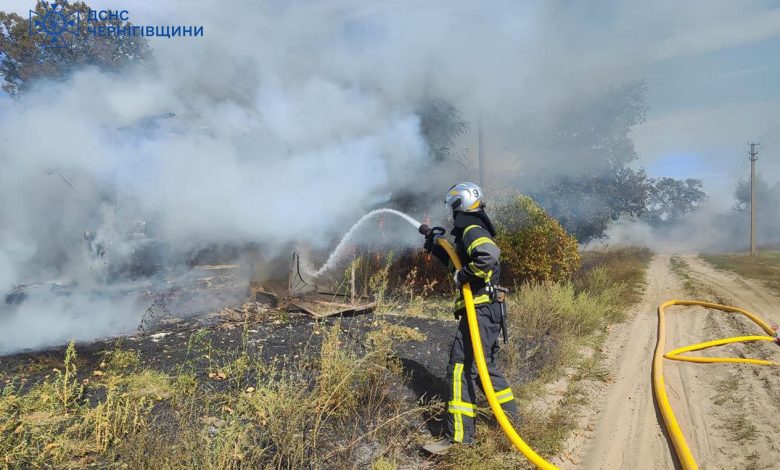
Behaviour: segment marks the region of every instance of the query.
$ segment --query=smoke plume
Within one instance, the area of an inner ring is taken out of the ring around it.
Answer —
[[[151,39],[155,64],[115,73],[84,67],[64,81],[42,81],[0,111],[0,294],[20,285],[37,285],[18,306],[0,302],[0,353],[55,344],[71,338],[85,340],[134,328],[144,308],[135,304],[125,292],[149,288],[148,281],[129,278],[114,269],[146,249],[151,261],[180,276],[187,272],[186,255],[212,245],[256,244],[268,259],[287,258],[291,245],[302,242],[319,250],[330,245],[363,214],[402,194],[413,199],[422,214],[455,180],[475,180],[473,159],[438,162],[421,123],[421,105],[432,98],[453,103],[472,127],[483,118],[496,162],[487,176],[520,175],[541,152],[540,132],[563,120],[571,108],[593,100],[614,87],[642,77],[650,38],[633,35],[631,26],[646,18],[613,1],[594,8],[562,2],[388,2],[343,0],[334,2],[275,2],[166,0],[129,12],[135,24],[203,24],[203,38]],[[473,132],[454,143],[468,158]],[[96,295],[108,285],[123,287],[106,298]],[[677,3],[658,8],[673,16]],[[94,8],[117,8],[98,1]],[[67,286],[67,295],[60,295],[57,286]],[[599,17],[598,29],[587,23]],[[591,116],[596,125],[604,116]]]

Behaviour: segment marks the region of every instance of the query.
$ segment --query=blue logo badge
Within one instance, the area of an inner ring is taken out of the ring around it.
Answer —
[[[47,37],[43,47],[60,48],[70,47],[66,39],[67,34],[78,36],[80,32],[80,19],[77,10],[67,11],[68,4],[66,0],[62,2],[50,4],[47,2],[42,2],[46,11],[42,14],[38,12],[30,10],[29,27],[31,36],[38,34],[42,34]]]

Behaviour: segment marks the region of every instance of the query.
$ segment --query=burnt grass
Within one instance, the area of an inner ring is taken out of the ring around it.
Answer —
[[[339,323],[345,345],[359,351],[366,348],[371,334],[388,325],[394,325],[412,329],[424,335],[425,339],[394,339],[392,352],[400,361],[408,380],[398,388],[402,400],[447,400],[446,373],[450,345],[457,329],[457,321],[370,313],[347,317],[316,319],[304,313],[289,313],[273,310],[254,315],[245,322],[203,317],[186,321],[181,320],[158,326],[143,334],[76,344],[77,354],[76,364],[79,382],[92,379],[95,371],[99,371],[108,354],[118,348],[138,352],[141,368],[155,370],[174,375],[186,369],[214,391],[223,391],[229,387],[229,381],[207,380],[219,359],[239,356],[245,346],[249,355],[280,367],[292,366],[301,361],[313,361],[318,357],[325,328]],[[55,368],[61,369],[67,345],[0,357],[0,393],[11,384],[23,391],[51,377]],[[544,342],[527,340],[527,344],[519,345],[521,352],[527,352],[527,358],[516,370],[503,370],[515,386],[534,380],[550,358],[553,345],[549,336]],[[208,359],[202,352],[204,343],[208,343],[211,352]],[[436,435],[441,430],[434,425],[428,429]],[[200,348],[193,347],[193,338],[199,338]],[[263,379],[249,376],[248,381]],[[88,397],[96,402],[102,397]]]
[[[247,457],[281,468],[313,468],[322,464],[338,468],[351,461],[355,468],[368,468],[372,462],[382,462],[385,455],[400,457],[405,467],[452,468],[452,462],[424,455],[416,443],[442,433],[444,404],[447,400],[446,373],[450,344],[458,328],[455,319],[441,319],[438,306],[427,316],[413,316],[422,306],[400,301],[390,313],[372,313],[317,319],[304,313],[285,312],[262,302],[249,302],[239,307],[186,318],[175,318],[168,309],[149,310],[138,334],[76,344],[76,384],[83,383],[78,414],[71,414],[71,422],[91,428],[89,413],[110,402],[107,385],[125,379],[141,386],[151,382],[149,421],[109,442],[107,450],[78,450],[77,461],[104,468],[163,468],[161,459],[175,466],[190,458],[190,466],[207,463],[211,451],[243,463],[224,442],[233,439],[237,430],[252,422],[252,428],[242,440],[241,452],[261,451]],[[567,321],[602,312],[606,308],[625,308],[640,292],[649,250],[636,249],[601,251],[584,256],[585,267],[572,278],[572,286],[529,286],[510,308],[511,351],[500,363],[516,394],[522,385],[547,377],[557,366],[570,342],[593,332],[565,326],[550,330],[545,320],[555,315]],[[29,396],[22,419],[36,418],[32,403],[45,393],[62,383],[66,345],[0,357],[0,397]],[[313,421],[319,423],[321,413],[297,412],[299,402],[331,407],[333,395],[315,396],[331,375],[352,369],[358,374],[379,370],[378,375],[360,375],[362,382],[349,382],[357,401],[348,404],[346,414],[332,418],[311,441],[307,437]],[[51,437],[57,437],[61,430],[45,428],[40,432],[20,426],[22,434],[6,433],[14,447],[19,439],[33,439],[33,444],[11,462],[47,467],[67,454],[46,453]],[[484,397],[479,394],[485,440],[480,438],[476,446],[456,455],[470,457],[473,466],[505,466],[506,449],[496,446],[489,425],[495,424]],[[551,418],[529,414],[523,432],[548,455],[553,455],[571,423],[555,421],[556,411]],[[292,402],[293,413],[282,408],[248,421],[263,386],[279,384],[302,393],[277,400],[281,407]],[[174,388],[170,399],[156,394],[156,379]],[[304,435],[301,446],[285,447],[292,436]],[[588,273],[601,267],[612,284]],[[201,452],[203,432],[216,444]],[[546,305],[554,293],[565,308]],[[279,423],[295,432],[272,434]],[[582,304],[575,291],[590,293]],[[371,434],[385,423],[392,423],[379,434]],[[613,318],[591,322],[593,329]],[[123,382],[117,394],[129,389],[129,382]],[[388,352],[398,361],[386,361]],[[62,438],[67,445],[72,433]]]

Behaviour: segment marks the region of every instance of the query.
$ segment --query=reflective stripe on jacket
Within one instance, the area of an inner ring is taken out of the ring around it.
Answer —
[[[500,249],[495,243],[488,229],[480,225],[474,224],[466,227],[463,231],[461,236],[455,239],[455,247],[463,265],[461,277],[470,283],[474,299],[475,305],[487,303],[491,301],[487,292],[486,285],[490,282],[498,283],[500,275]],[[464,308],[462,293],[456,304],[456,309]]]

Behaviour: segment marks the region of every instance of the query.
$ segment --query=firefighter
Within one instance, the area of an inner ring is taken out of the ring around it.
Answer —
[[[499,337],[502,331],[506,342],[505,311],[503,303],[505,290],[496,285],[500,276],[500,251],[494,240],[496,231],[485,210],[482,191],[476,184],[467,182],[454,185],[446,194],[445,203],[453,213],[454,227],[450,234],[454,237],[456,251],[462,262],[462,269],[456,271],[445,251],[435,243],[434,235],[429,231],[426,237],[425,249],[451,268],[458,292],[464,283],[469,283],[472,289],[483,349],[491,381],[497,398],[507,415],[517,422],[518,412],[513,393],[498,366]],[[459,321],[459,326],[451,347],[447,372],[447,434],[445,438],[426,444],[423,449],[435,454],[445,454],[453,444],[472,444],[474,440],[476,409],[476,387],[482,388],[475,363],[463,298],[461,293],[456,304],[455,316]]]

